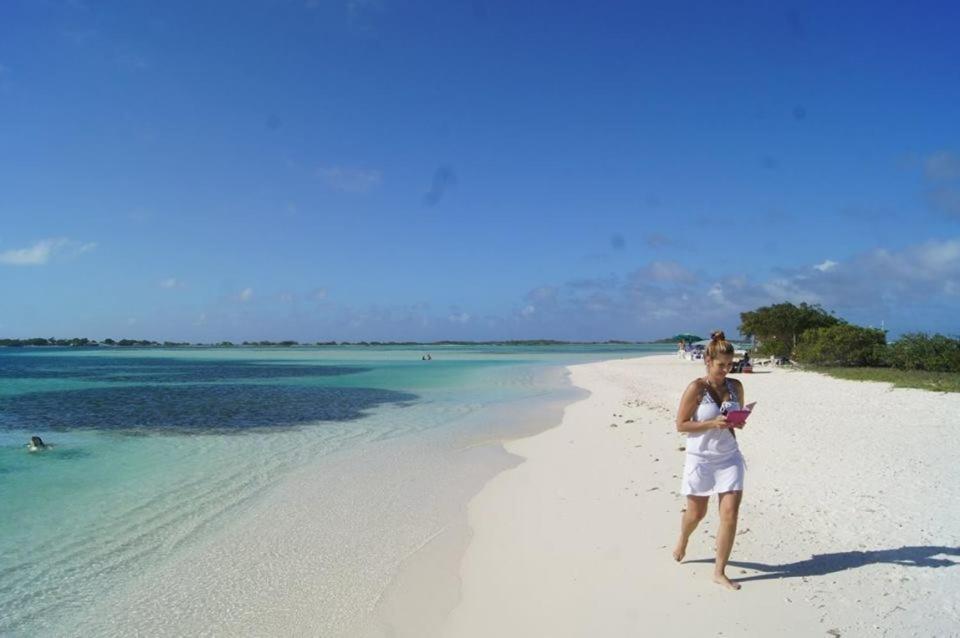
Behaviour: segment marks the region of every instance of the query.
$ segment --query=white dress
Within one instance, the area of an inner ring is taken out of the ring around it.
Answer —
[[[682,495],[703,496],[726,492],[743,490],[745,463],[732,430],[727,429],[713,429],[687,435],[685,466],[680,490]],[[698,407],[694,420],[700,422],[707,421],[717,417],[721,412],[721,407],[730,410],[740,409],[739,399],[730,381],[726,380],[730,401],[724,401],[722,406],[718,406],[709,392],[705,392]]]

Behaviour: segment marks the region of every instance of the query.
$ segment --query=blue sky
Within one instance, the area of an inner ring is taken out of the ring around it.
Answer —
[[[209,341],[223,339],[644,339],[720,327],[735,333],[740,311],[783,300],[816,302],[852,321],[902,331],[956,332],[960,293],[960,41],[954,33],[960,10],[948,3],[835,3],[433,2],[378,0],[253,0],[238,2],[14,0],[0,5],[0,336],[126,337]]]

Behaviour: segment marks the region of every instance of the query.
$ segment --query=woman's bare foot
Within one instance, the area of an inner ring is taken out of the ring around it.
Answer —
[[[683,558],[685,557],[686,543],[678,546],[673,550],[672,555],[676,562],[682,562]]]
[[[732,581],[729,578],[722,574],[715,574],[713,578],[714,582],[734,591],[738,590],[742,587],[739,583]]]

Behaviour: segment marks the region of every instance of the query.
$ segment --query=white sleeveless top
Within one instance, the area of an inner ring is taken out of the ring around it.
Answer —
[[[727,429],[712,429],[696,433],[687,434],[686,450],[688,455],[692,454],[713,459],[719,459],[739,452],[737,441],[731,430]],[[729,410],[737,410],[741,408],[738,396],[730,380],[726,379],[726,383],[730,398],[719,407],[715,402],[710,393],[705,391],[695,415],[694,420],[698,422],[708,421],[717,417],[721,413],[721,409]]]

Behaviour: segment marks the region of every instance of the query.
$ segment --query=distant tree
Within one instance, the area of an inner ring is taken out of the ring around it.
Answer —
[[[820,305],[803,303],[798,306],[786,302],[741,313],[740,334],[757,339],[758,344],[757,352],[763,355],[791,357],[799,337],[807,330],[837,325],[845,322],[824,310]]]

